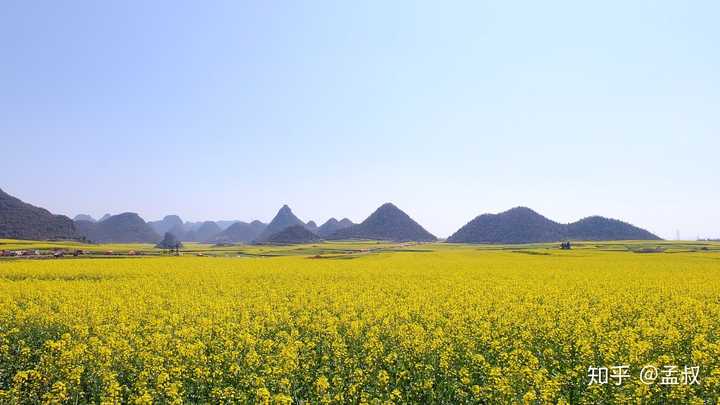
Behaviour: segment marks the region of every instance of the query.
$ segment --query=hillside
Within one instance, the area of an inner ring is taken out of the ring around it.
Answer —
[[[308,230],[305,225],[293,225],[277,233],[270,235],[264,243],[281,244],[290,244],[311,243],[323,240]]]
[[[74,224],[77,234],[85,238],[89,241],[94,242],[101,240],[99,229],[98,231],[98,224],[99,223],[85,220],[74,221]]]
[[[76,223],[78,227],[78,231],[81,235],[94,242],[103,243],[131,243],[135,242],[144,243],[157,243],[161,238],[137,213],[122,213],[124,214],[114,215],[101,222],[96,223],[92,223],[88,221],[79,221]]]
[[[565,234],[563,225],[550,220],[527,207],[517,207],[499,214],[484,214],[477,217],[461,228],[446,240],[451,243],[486,243],[511,244],[552,242],[563,240]]]
[[[335,218],[331,218],[318,228],[316,234],[322,237],[327,237],[339,230],[347,228],[356,224],[346,218],[339,221]]]
[[[180,241],[184,241],[188,242],[194,240],[194,232],[192,235],[188,235],[189,231],[187,226],[182,223],[181,224],[177,224],[167,231],[167,233],[171,233],[176,239]],[[187,239],[187,236],[191,236],[193,239]]]
[[[167,232],[179,225],[183,225],[182,219],[177,215],[166,215],[162,220],[156,221],[151,221],[147,224],[159,235],[163,235]],[[175,235],[176,237],[179,235]]]
[[[566,229],[567,233],[566,238],[572,240],[602,241],[603,240],[660,240],[659,237],[646,230],[618,220],[597,216],[592,216],[567,225]]]
[[[212,240],[217,243],[246,243],[255,240],[265,228],[267,225],[257,220],[250,223],[242,222],[240,221],[236,222],[220,233]]]
[[[218,225],[214,222],[210,221],[205,221],[195,232],[195,241],[200,242],[208,242],[214,239],[217,235],[221,233],[222,231]]]
[[[437,241],[436,237],[428,232],[423,227],[413,220],[405,213],[394,205],[390,203],[386,203],[380,207],[363,222],[337,231],[330,235],[328,239],[340,240],[341,239],[361,239],[380,240],[403,241]]]
[[[238,222],[242,222],[238,220],[217,220],[219,221],[214,221],[220,228],[220,229],[224,231],[232,225]]]
[[[186,232],[193,231],[197,230],[205,222],[203,221],[198,221],[194,222],[186,221],[183,225]]]
[[[73,221],[82,221],[97,222],[92,216],[85,214],[77,214],[73,219]]]
[[[52,239],[72,239],[78,237],[75,226],[72,220],[66,216],[54,215],[45,209],[28,204],[0,190],[0,238],[43,240]]]
[[[498,214],[484,214],[477,217],[461,228],[447,239],[448,243],[467,243],[512,244],[555,242],[565,240],[654,240],[659,238],[647,231],[617,220],[600,217],[590,217],[574,223],[565,225],[551,220],[526,207],[517,207]]]
[[[288,205],[283,205],[274,218],[260,234],[255,240],[258,242],[265,242],[272,235],[277,233],[293,225],[300,225],[304,227],[306,224],[294,215]]]
[[[307,230],[308,230],[313,233],[317,233],[318,229],[316,222],[311,220],[307,222],[305,226]]]

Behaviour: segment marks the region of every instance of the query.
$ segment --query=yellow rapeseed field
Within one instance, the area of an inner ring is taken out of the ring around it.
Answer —
[[[589,250],[533,252],[483,251],[470,247],[432,247],[433,251],[369,254],[349,259],[314,259],[304,256],[261,258],[206,258],[189,257],[0,261],[0,403],[312,403],[717,403],[720,399],[720,253],[643,254]],[[638,378],[642,368],[646,366],[699,366],[698,384],[648,384]],[[588,368],[627,365],[629,377],[620,384],[591,384]]]

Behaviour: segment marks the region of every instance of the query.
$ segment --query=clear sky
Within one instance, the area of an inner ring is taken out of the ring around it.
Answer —
[[[0,6],[0,188],[26,201],[66,215],[139,212],[147,221],[178,213],[185,220],[223,219],[268,220],[286,202],[301,219],[321,222],[332,216],[360,221],[385,201],[392,201],[436,235],[447,236],[478,214],[524,205],[563,223],[596,214],[624,219],[667,238],[720,235],[720,1],[470,1],[466,2],[332,1],[277,2],[273,1],[5,1]]]

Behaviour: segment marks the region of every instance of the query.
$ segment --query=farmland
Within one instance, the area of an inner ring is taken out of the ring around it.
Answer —
[[[662,403],[717,403],[720,399],[720,245],[709,243],[582,243],[567,252],[550,245],[488,246],[339,242],[296,246],[229,246],[189,245],[183,257],[168,256],[148,245],[98,246],[96,252],[134,250],[147,252],[147,257],[130,260],[86,257],[40,260],[13,259],[0,261],[0,403],[61,403],[301,403],[584,403],[640,401]],[[640,370],[646,366],[699,366],[699,384],[647,384],[639,379]],[[588,368],[627,365],[629,377],[620,384],[589,384]],[[6,248],[21,249],[21,242],[4,241]],[[24,248],[40,248],[39,241]]]

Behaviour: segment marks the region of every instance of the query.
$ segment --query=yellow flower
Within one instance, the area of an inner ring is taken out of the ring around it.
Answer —
[[[322,394],[326,392],[329,388],[329,383],[328,379],[324,376],[321,376],[316,379],[315,385],[316,391],[318,394]]]
[[[263,404],[269,404],[270,400],[270,394],[269,390],[265,387],[261,387],[257,389],[255,393],[255,397],[257,402]]]

